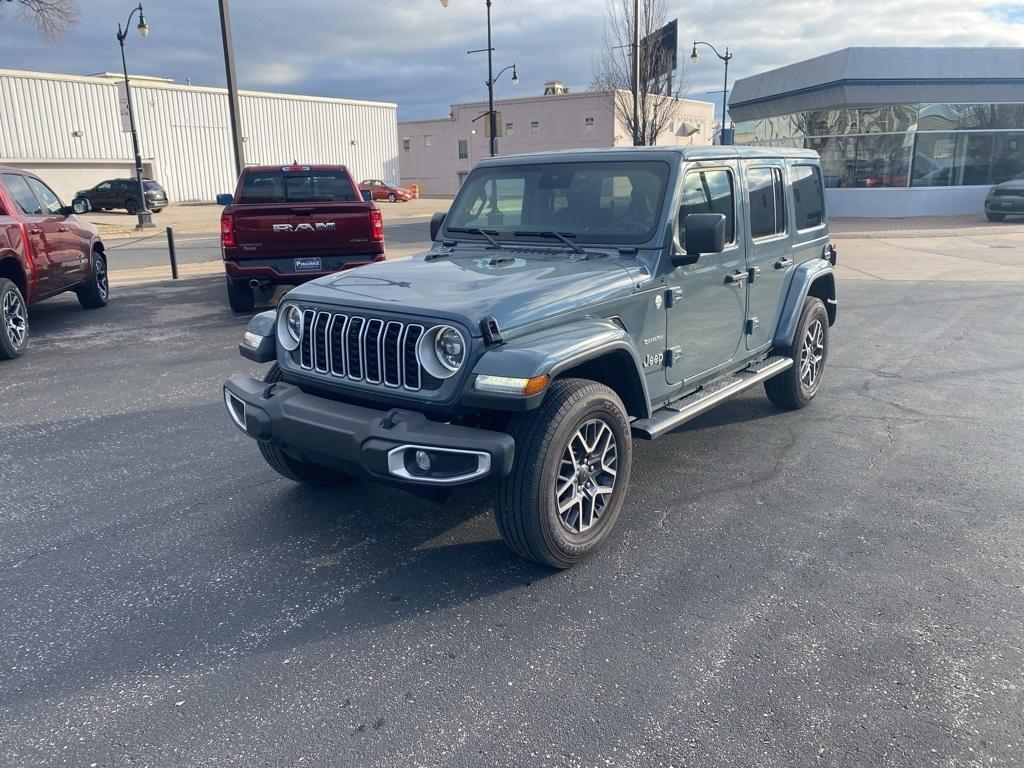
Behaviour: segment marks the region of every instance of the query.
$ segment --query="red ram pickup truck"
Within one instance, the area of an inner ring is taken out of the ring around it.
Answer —
[[[0,166],[0,359],[10,359],[21,355],[27,346],[29,333],[28,306],[40,300],[68,291],[74,291],[83,307],[89,309],[106,306],[109,295],[106,259],[103,245],[94,226],[76,217],[91,210],[86,198],[76,198],[71,206],[65,206],[52,189],[36,176],[16,168]]]
[[[229,304],[236,313],[253,311],[258,290],[265,297],[276,285],[294,285],[342,270],[385,259],[383,225],[380,211],[373,202],[364,200],[352,176],[344,166],[332,165],[251,166],[242,170],[234,195],[218,195],[218,202],[226,205],[221,218],[221,249],[225,267]]]

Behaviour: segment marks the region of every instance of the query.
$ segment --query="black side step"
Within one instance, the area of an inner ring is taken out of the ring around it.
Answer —
[[[714,383],[660,409],[647,419],[640,419],[632,422],[631,427],[634,435],[641,438],[654,439],[693,419],[726,400],[790,368],[793,364],[793,358],[776,356],[754,364],[739,372]]]

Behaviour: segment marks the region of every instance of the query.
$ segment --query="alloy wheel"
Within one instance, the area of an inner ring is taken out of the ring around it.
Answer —
[[[560,522],[568,532],[577,535],[585,533],[598,523],[605,511],[611,503],[618,473],[618,448],[615,436],[609,425],[602,419],[596,418],[587,421],[578,428],[568,442],[561,458],[555,488],[555,500]]]
[[[18,292],[11,290],[4,296],[2,310],[4,325],[10,343],[16,350],[22,348],[25,342],[27,334],[27,317],[24,303]]]
[[[800,359],[800,380],[803,387],[808,391],[813,391],[817,385],[823,368],[824,352],[824,329],[820,319],[815,319],[806,330],[801,344]]]
[[[99,294],[103,300],[107,300],[109,293],[109,285],[105,259],[97,256],[94,263],[94,276]]]

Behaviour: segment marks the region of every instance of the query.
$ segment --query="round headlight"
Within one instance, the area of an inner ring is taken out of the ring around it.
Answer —
[[[439,362],[446,368],[453,373],[459,370],[465,359],[465,344],[461,332],[451,327],[443,327],[436,333],[434,341],[435,353]]]
[[[466,342],[461,332],[451,326],[441,325],[432,328],[420,338],[417,348],[419,362],[428,374],[439,379],[447,379],[454,375],[464,364],[467,352]]]
[[[278,337],[282,347],[289,351],[295,350],[301,341],[303,329],[303,313],[295,304],[289,304],[284,309],[278,324]]]

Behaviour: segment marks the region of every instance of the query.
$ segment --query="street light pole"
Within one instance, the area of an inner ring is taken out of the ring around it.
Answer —
[[[491,17],[491,10],[492,0],[486,0],[487,18],[487,43],[488,65],[488,82],[489,116],[490,141],[489,144],[490,154],[491,158],[497,154],[497,141],[496,132],[497,126],[494,105],[493,53],[492,40]]]
[[[125,54],[125,40],[133,17],[137,11],[140,17],[137,28],[142,37],[148,36],[149,28],[144,18],[142,3],[132,10],[123,28],[118,24],[117,39],[120,46],[124,77],[125,88],[135,163],[135,172],[139,197],[138,222],[135,229],[153,228],[152,213],[147,207],[143,177],[143,168],[139,142]]]
[[[720,136],[720,144],[731,143],[731,140],[726,143],[727,117],[728,72],[729,62],[733,56],[730,52],[727,46],[724,55],[718,52],[716,48],[709,43],[702,41],[694,41],[690,58],[692,62],[696,63],[699,58],[696,49],[697,45],[703,45],[709,47],[724,64],[725,69],[723,90],[722,117],[722,122]]]
[[[467,51],[467,55],[486,51],[488,55],[488,78],[486,84],[488,91],[488,124],[490,137],[489,146],[490,157],[497,155],[497,116],[494,107],[494,86],[496,82],[504,72],[511,68],[513,71],[512,84],[517,85],[519,81],[515,64],[503,68],[497,75],[493,75],[493,54],[491,16],[491,10],[492,0],[486,0],[487,20],[487,48]],[[442,6],[447,8],[449,0],[440,0]]]

